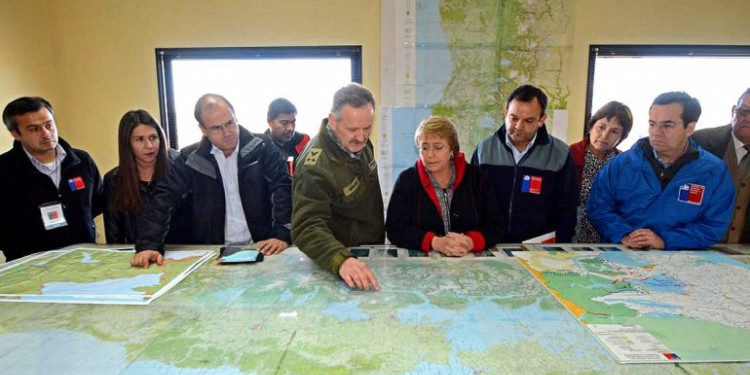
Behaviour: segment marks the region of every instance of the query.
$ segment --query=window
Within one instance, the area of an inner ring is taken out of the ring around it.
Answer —
[[[217,93],[227,98],[234,106],[238,122],[250,131],[260,133],[267,129],[266,117],[269,103],[280,96],[293,102],[297,109],[297,131],[313,135],[317,133],[321,120],[328,115],[334,92],[345,84],[352,82],[362,82],[361,63],[361,46],[336,46],[327,47],[190,48],[156,49],[156,57],[159,86],[159,95],[162,125],[168,135],[170,146],[177,149],[196,142],[200,139],[201,133],[193,116],[195,101],[205,93]]]
[[[671,91],[684,91],[701,101],[702,114],[697,124],[696,129],[714,127],[728,124],[731,119],[731,107],[750,85],[750,46],[676,46],[654,45],[591,45],[589,57],[589,80],[587,93],[586,120],[600,107],[611,100],[620,101],[629,106],[633,114],[634,124],[629,137],[620,144],[619,149],[626,150],[640,138],[648,136],[648,110],[654,98],[661,93]]]

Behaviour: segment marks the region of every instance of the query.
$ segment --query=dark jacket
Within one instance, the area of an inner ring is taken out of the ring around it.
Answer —
[[[291,139],[282,146],[274,141],[274,143],[281,151],[283,160],[286,161],[289,156],[291,156],[296,160],[305,147],[309,142],[311,138],[308,134],[300,133],[295,131]],[[270,134],[270,128],[264,134],[273,140]]]
[[[19,141],[14,141],[12,149],[0,156],[0,220],[0,247],[4,252],[8,261],[36,252],[54,249],[78,243],[93,243],[95,239],[95,228],[93,218],[101,212],[103,200],[103,186],[98,169],[91,157],[84,151],[73,148],[60,137],[59,144],[67,154],[61,165],[61,175],[60,184],[57,188],[48,176],[38,171],[32,164]],[[66,226],[45,231],[39,206],[49,202],[60,202],[63,206],[63,214],[67,222]],[[80,189],[71,188],[69,182],[78,177],[82,180],[84,188]]]
[[[107,244],[133,244],[137,237],[137,215],[143,207],[149,205],[156,190],[156,180],[150,183],[140,182],[139,187],[139,192],[141,200],[141,209],[132,212],[119,210],[115,203],[115,193],[119,178],[119,165],[104,175],[104,185],[105,203],[103,213],[104,224]],[[189,228],[190,218],[189,204],[185,204],[173,216],[166,242],[170,244],[187,244],[192,243],[191,232]],[[179,157],[179,151],[169,149],[168,162],[170,168],[175,158]]]
[[[734,183],[736,195],[735,209],[733,212],[728,231],[723,241],[727,243],[750,243],[750,209],[747,208],[750,206],[750,173],[742,177],[738,164],[739,162],[734,146],[734,142],[732,136],[732,127],[730,123],[729,125],[699,130],[694,133],[692,137],[698,144],[706,150],[724,161],[727,166]]]
[[[164,181],[159,182],[151,204],[143,208],[138,218],[139,237],[136,242],[136,251],[151,249],[162,251],[174,212],[186,203],[190,204],[192,241],[199,244],[223,244],[225,231],[225,198],[221,175],[217,162],[211,153],[212,145],[205,136],[200,142],[182,149],[180,157],[173,163]],[[290,232],[291,202],[291,179],[278,150],[265,135],[255,135],[240,127],[239,131],[238,180],[242,205],[253,241],[275,238],[291,243]]]
[[[420,249],[427,252],[431,250],[431,241],[436,236],[446,236],[437,195],[421,159],[418,159],[416,165],[404,171],[399,175],[390,198],[386,220],[386,229],[389,240],[397,246],[412,249]],[[473,240],[474,246],[472,251],[481,251],[500,242],[504,219],[502,213],[496,209],[497,203],[493,186],[486,174],[477,167],[466,163],[463,153],[459,153],[454,157],[456,177],[453,187],[453,196],[450,206],[450,216],[451,231],[465,234]]]
[[[498,209],[507,215],[507,227],[504,242],[517,243],[555,230],[557,242],[571,242],[575,231],[579,191],[573,161],[568,146],[561,141],[547,134],[546,125],[542,125],[537,132],[535,142],[516,166],[511,149],[505,143],[506,125],[503,125],[496,133],[482,141],[478,146],[472,158],[472,164],[477,165],[487,172],[493,182],[498,199]]]

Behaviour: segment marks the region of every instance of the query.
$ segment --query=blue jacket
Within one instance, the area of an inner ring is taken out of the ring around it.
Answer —
[[[734,186],[725,164],[719,159],[712,155],[690,140],[692,152],[697,154],[693,160],[686,162],[662,188],[662,184],[647,156],[651,151],[647,138],[642,138],[629,150],[619,155],[602,169],[594,181],[586,208],[589,218],[601,235],[603,243],[621,243],[623,237],[640,228],[649,228],[662,238],[665,249],[703,249],[720,241],[726,232],[731,216],[734,203]]]
[[[549,135],[544,125],[538,129],[534,144],[516,166],[512,151],[505,143],[506,127],[504,124],[497,132],[480,143],[473,155],[471,163],[479,166],[486,171],[494,185],[500,212],[507,217],[504,242],[515,243],[556,230],[557,242],[571,242],[575,231],[579,191],[574,163],[568,146],[563,142]],[[534,181],[531,184],[523,179],[527,176]]]

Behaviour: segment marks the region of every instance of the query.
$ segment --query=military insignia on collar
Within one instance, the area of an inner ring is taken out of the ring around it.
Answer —
[[[377,165],[376,161],[374,158],[368,165],[369,169],[372,171],[376,169]]]
[[[311,148],[308,153],[305,159],[304,164],[305,165],[316,165],[320,156],[322,155],[322,149],[320,148]]]
[[[348,186],[344,187],[343,192],[345,196],[348,196],[355,192],[360,185],[360,181],[358,177],[355,177],[355,178]]]

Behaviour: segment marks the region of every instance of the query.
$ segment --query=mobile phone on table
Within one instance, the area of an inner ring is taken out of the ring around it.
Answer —
[[[220,248],[220,254],[217,260],[219,264],[232,264],[255,263],[263,261],[264,255],[257,249],[257,245],[252,244],[245,246],[226,246]]]

